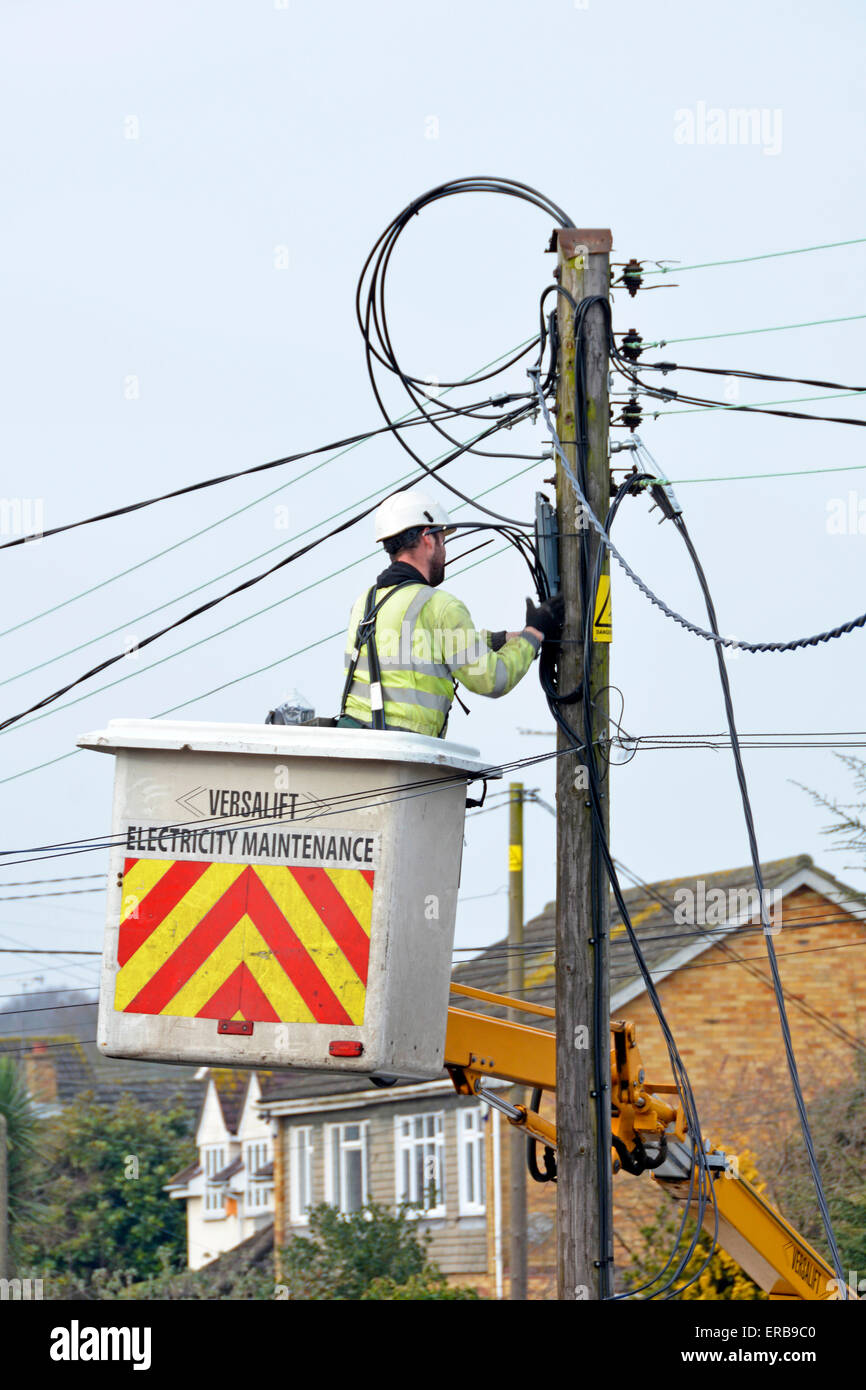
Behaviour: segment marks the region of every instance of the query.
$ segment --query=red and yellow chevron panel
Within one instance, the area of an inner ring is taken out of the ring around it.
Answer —
[[[269,1022],[310,1022],[360,1025],[364,1017],[374,881],[374,870],[126,858],[125,862],[114,1010],[126,1013]]]

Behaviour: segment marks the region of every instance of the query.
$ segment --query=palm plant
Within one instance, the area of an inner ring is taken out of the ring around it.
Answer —
[[[39,1208],[32,1196],[32,1170],[38,1155],[39,1122],[34,1112],[27,1088],[14,1059],[8,1056],[0,1056],[0,1114],[5,1118],[7,1155],[7,1194],[9,1262],[13,1265],[20,1254],[19,1230],[23,1221],[36,1215]]]

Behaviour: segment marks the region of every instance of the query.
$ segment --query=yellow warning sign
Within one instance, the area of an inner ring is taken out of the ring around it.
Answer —
[[[510,844],[508,848],[508,863],[509,871],[514,872],[518,872],[522,870],[522,846],[519,844]]]
[[[610,643],[612,639],[612,622],[610,580],[610,574],[601,574],[596,595],[593,629],[593,641],[600,643]]]

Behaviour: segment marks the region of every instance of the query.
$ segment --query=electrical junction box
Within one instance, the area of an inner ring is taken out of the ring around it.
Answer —
[[[108,1056],[223,1066],[318,1069],[427,1078],[442,1069],[467,784],[486,768],[473,749],[406,732],[148,720],[114,720],[106,730],[82,736],[79,746],[116,756],[110,871],[98,1025],[98,1048]]]

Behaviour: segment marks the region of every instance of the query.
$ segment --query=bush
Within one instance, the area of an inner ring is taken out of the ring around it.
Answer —
[[[701,1230],[691,1257],[666,1294],[676,1292],[681,1300],[717,1301],[764,1300],[768,1296],[743,1271],[736,1261],[717,1246],[708,1260],[713,1241],[708,1234]],[[632,1264],[622,1272],[626,1290],[635,1291],[655,1279],[651,1287],[635,1295],[648,1297],[659,1291],[675,1271],[680,1258],[688,1250],[696,1230],[696,1221],[692,1218],[687,1219],[675,1258],[661,1275],[673,1248],[681,1217],[666,1205],[658,1212],[653,1222],[641,1228],[642,1247],[633,1253]],[[739,1173],[762,1191],[765,1186],[759,1179],[751,1154],[744,1150],[739,1156]]]
[[[11,1266],[16,1266],[24,1253],[21,1231],[25,1225],[39,1220],[41,1214],[40,1205],[36,1198],[33,1169],[37,1159],[40,1126],[33,1109],[25,1083],[14,1060],[9,1057],[0,1057],[0,1113],[6,1121],[7,1198],[9,1254]]]
[[[286,1298],[293,1300],[362,1300],[417,1301],[477,1298],[476,1290],[451,1288],[440,1270],[428,1261],[429,1236],[419,1235],[417,1225],[402,1208],[394,1212],[372,1203],[352,1214],[343,1214],[324,1203],[309,1212],[309,1237],[295,1237],[280,1254],[279,1280]]]
[[[142,1107],[128,1093],[111,1105],[99,1104],[86,1092],[43,1127],[45,1144],[34,1174],[34,1188],[43,1208],[41,1219],[22,1222],[21,1262],[27,1261],[29,1272],[45,1279],[47,1297],[110,1297],[109,1290],[186,1263],[185,1205],[171,1200],[163,1189],[170,1176],[196,1156],[188,1137],[189,1116],[185,1107],[166,1112],[153,1112]]]

